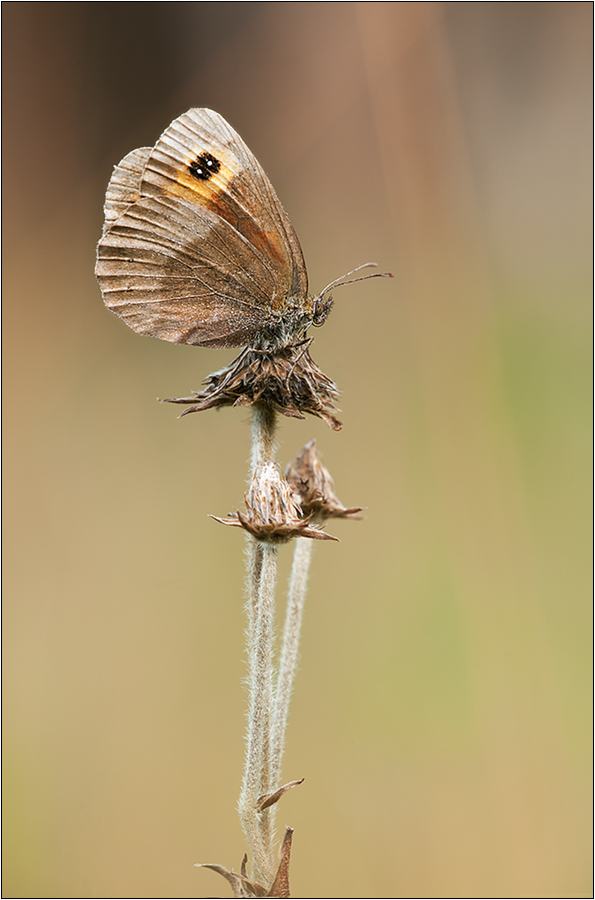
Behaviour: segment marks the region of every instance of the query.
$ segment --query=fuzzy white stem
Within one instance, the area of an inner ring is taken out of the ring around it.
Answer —
[[[253,408],[252,431],[252,446],[250,482],[258,466],[270,461],[274,461],[276,445],[276,422],[277,416],[274,410],[265,405],[255,404]]]
[[[272,827],[270,809],[258,813],[257,802],[259,797],[271,792],[270,728],[273,702],[273,676],[272,671],[274,604],[277,563],[277,549],[273,544],[262,543],[256,548],[256,556],[261,555],[261,561],[258,594],[253,608],[250,598],[253,625],[249,635],[249,690],[247,744],[244,776],[239,802],[239,815],[253,862],[255,878],[268,886],[274,877],[274,866],[272,858]]]
[[[290,700],[296,673],[301,626],[306,595],[309,570],[313,547],[313,540],[301,537],[296,539],[288,593],[288,599],[282,647],[275,699],[275,705],[271,736],[272,782],[274,790],[280,785],[282,763]]]
[[[276,866],[273,860],[273,808],[258,812],[257,807],[258,798],[272,791],[270,741],[273,706],[273,639],[276,579],[277,575],[277,549],[275,545],[250,538],[248,546],[247,563],[248,673],[248,717],[245,766],[238,808],[239,815],[253,865],[253,878],[269,887],[273,880]],[[253,408],[251,470],[251,478],[259,466],[274,459],[276,414],[270,407],[256,404]]]

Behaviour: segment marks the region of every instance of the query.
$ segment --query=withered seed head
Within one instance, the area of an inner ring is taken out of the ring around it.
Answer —
[[[259,540],[283,543],[294,537],[305,537],[324,540],[339,540],[321,530],[319,526],[309,525],[311,516],[304,517],[289,485],[274,463],[267,462],[257,468],[249,489],[245,495],[246,515],[237,511],[227,519],[211,516],[222,524],[242,527]]]
[[[186,398],[168,398],[163,402],[169,402],[190,405],[181,415],[217,407],[249,405],[258,402],[266,403],[283,415],[304,419],[306,413],[322,418],[334,430],[341,429],[341,423],[336,417],[333,402],[338,396],[338,388],[322,371],[310,356],[309,348],[312,338],[279,347],[270,347],[265,349],[245,348],[229,365],[207,377],[204,390]]]
[[[304,515],[322,521],[331,518],[362,518],[356,514],[364,508],[360,507],[346,508],[337,497],[334,490],[334,482],[317,449],[315,439],[304,446],[293,461],[287,466],[285,474],[290,486],[299,498]]]

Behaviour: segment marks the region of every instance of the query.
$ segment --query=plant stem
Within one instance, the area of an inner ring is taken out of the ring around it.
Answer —
[[[270,887],[274,877],[276,866],[273,861],[273,808],[258,812],[258,798],[272,791],[270,740],[273,705],[273,641],[276,579],[277,575],[277,547],[272,543],[249,538],[247,559],[248,614],[248,718],[245,765],[238,807],[239,815],[253,863],[253,878]],[[259,466],[274,459],[276,422],[276,414],[269,406],[257,404],[253,407],[251,470],[252,477]]]
[[[274,461],[276,446],[277,415],[274,409],[265,404],[255,404],[253,407],[251,469],[250,479],[252,479],[258,466],[270,461]]]
[[[270,737],[270,723],[272,714],[273,690],[272,665],[274,604],[277,563],[277,549],[274,544],[261,543],[255,553],[262,556],[256,604],[250,604],[254,610],[253,625],[249,633],[249,693],[247,742],[245,768],[239,804],[240,818],[254,866],[254,878],[269,886],[274,876],[275,867],[272,860],[272,826],[270,809],[259,812],[257,808],[258,797],[271,792]]]
[[[294,554],[288,592],[288,598],[282,648],[277,682],[271,740],[272,774],[272,782],[274,789],[280,785],[282,763],[290,700],[296,673],[301,626],[306,595],[309,570],[313,547],[313,541],[307,538],[300,537],[295,540]]]

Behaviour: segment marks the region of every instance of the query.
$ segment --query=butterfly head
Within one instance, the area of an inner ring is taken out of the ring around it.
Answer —
[[[282,312],[277,316],[272,318],[267,329],[263,330],[259,336],[259,344],[264,347],[271,348],[275,347],[279,348],[298,343],[304,339],[309,326],[319,327],[324,324],[329,314],[334,302],[330,291],[334,288],[375,277],[394,277],[389,273],[375,273],[353,278],[349,277],[365,268],[376,267],[376,263],[366,263],[327,285],[319,295],[312,297],[287,298]]]

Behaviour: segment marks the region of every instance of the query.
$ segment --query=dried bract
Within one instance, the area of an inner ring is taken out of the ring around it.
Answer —
[[[247,347],[227,366],[207,377],[204,390],[186,398],[168,398],[163,402],[169,402],[190,405],[181,415],[217,407],[250,405],[259,402],[266,403],[283,415],[303,419],[306,413],[322,418],[334,430],[339,430],[342,424],[336,417],[333,402],[338,396],[338,389],[332,380],[326,376],[310,356],[309,348],[312,338],[278,347],[267,347],[263,349]]]
[[[334,488],[334,482],[316,447],[316,441],[312,440],[304,446],[293,461],[288,465],[285,473],[288,483],[299,498],[304,515],[323,521],[330,518],[362,518],[356,514],[362,511],[363,507],[356,507],[346,508],[336,496]]]
[[[324,540],[339,540],[322,531],[319,526],[310,526],[310,516],[304,517],[289,485],[274,463],[267,462],[257,468],[249,489],[245,496],[246,514],[237,511],[228,518],[211,517],[222,524],[242,527],[259,540],[283,543],[294,537],[305,537]]]
[[[302,784],[305,779],[301,779],[292,781],[285,784],[273,792],[258,798],[257,803],[257,807],[260,812],[272,806],[279,801],[280,798],[291,789]]]
[[[198,867],[208,868],[222,875],[228,882],[232,889],[234,898],[268,897],[273,898],[290,898],[289,871],[291,849],[293,830],[287,826],[280,851],[280,858],[278,867],[273,881],[269,889],[247,877],[247,856],[242,860],[241,873],[237,873],[217,864],[194,864]]]

